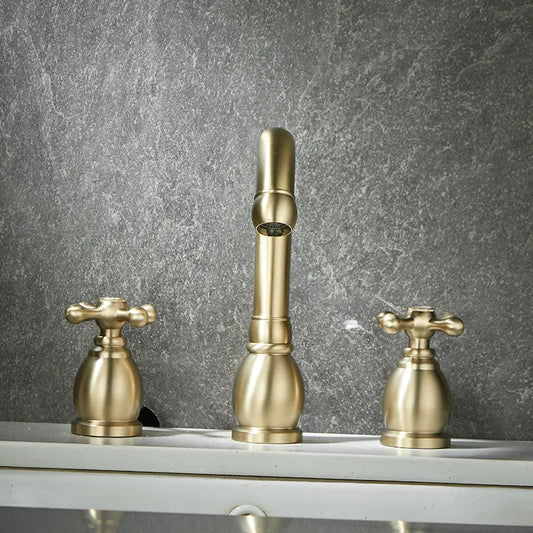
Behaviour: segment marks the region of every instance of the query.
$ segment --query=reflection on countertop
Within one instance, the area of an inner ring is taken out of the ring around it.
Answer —
[[[324,520],[258,517],[249,515],[243,516],[194,515],[182,514],[131,512],[107,510],[74,510],[7,507],[0,507],[0,530],[21,533],[38,531],[42,533],[84,533],[88,532],[101,533],[143,533],[149,531],[153,533],[172,531],[211,533],[291,533],[296,532],[317,533],[345,533],[357,531],[359,533],[439,533],[524,532],[531,529],[527,527],[486,526],[411,523],[400,521],[389,522],[367,521]]]

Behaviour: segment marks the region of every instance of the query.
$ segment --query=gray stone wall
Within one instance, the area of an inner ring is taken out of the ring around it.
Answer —
[[[67,304],[103,296],[124,296],[130,304],[154,303],[161,317],[153,326],[125,332],[144,379],[145,403],[157,412],[165,425],[228,428],[232,425],[231,386],[244,355],[252,306],[254,234],[250,219],[258,138],[263,129],[279,125],[292,131],[297,143],[296,192],[300,218],[294,234],[291,299],[295,354],[306,384],[306,404],[301,426],[306,431],[376,434],[383,427],[380,406],[385,384],[406,343],[405,335],[388,336],[376,327],[377,313],[425,304],[463,317],[467,329],[458,339],[435,336],[433,343],[453,394],[453,414],[449,430],[454,437],[533,439],[533,392],[531,306],[532,199],[531,158],[532,2],[513,1],[350,1],[312,2],[206,1],[90,2],[78,1],[1,2],[0,99],[0,304],[2,339],[0,359],[0,420],[69,422],[73,416],[71,394],[74,378],[96,331],[95,324],[69,325],[62,316]]]

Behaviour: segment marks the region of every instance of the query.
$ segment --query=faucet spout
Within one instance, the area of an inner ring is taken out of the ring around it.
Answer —
[[[248,349],[257,353],[258,349],[274,350],[278,353],[292,353],[290,322],[288,315],[290,271],[291,236],[297,217],[296,205],[294,195],[295,148],[293,136],[284,129],[277,128],[264,131],[260,138],[257,174],[257,188],[252,210],[252,220],[256,230],[256,248],[253,316],[251,324]]]
[[[238,425],[232,432],[232,439],[246,442],[269,443],[285,443],[301,442],[301,430],[297,427],[304,401],[303,382],[298,368],[291,355],[293,350],[291,325],[288,313],[289,298],[291,236],[297,217],[294,189],[295,149],[293,136],[284,129],[277,128],[264,131],[260,138],[257,177],[257,189],[252,208],[252,219],[256,232],[255,276],[253,313],[249,331],[248,355],[241,365],[234,384],[233,395],[233,406]]]

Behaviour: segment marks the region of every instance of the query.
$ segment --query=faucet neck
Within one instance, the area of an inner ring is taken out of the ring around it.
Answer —
[[[291,234],[280,237],[270,237],[257,233],[256,238],[256,257],[253,314],[250,326],[248,350],[253,353],[266,353],[279,354],[292,352],[292,330],[288,315],[289,295]]]
[[[257,233],[256,240],[255,273],[253,315],[262,318],[281,318],[288,317],[290,269],[291,234],[279,237],[270,237]]]
[[[257,174],[257,186],[252,209],[252,219],[256,232],[255,274],[253,315],[250,327],[248,349],[254,353],[290,353],[292,349],[292,333],[288,315],[290,270],[291,236],[297,217],[297,212],[294,195],[294,166],[295,154],[294,139],[288,131],[278,128],[264,131],[260,138]]]

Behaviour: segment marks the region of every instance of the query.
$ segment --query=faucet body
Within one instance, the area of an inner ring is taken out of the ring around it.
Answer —
[[[434,350],[430,348],[430,339],[437,330],[453,337],[461,335],[465,326],[459,317],[447,314],[438,319],[433,308],[423,307],[409,307],[405,317],[399,317],[391,312],[380,313],[377,324],[387,333],[394,334],[404,330],[409,338],[409,347],[404,348],[403,355],[387,384],[383,402],[383,411],[386,430],[382,433],[380,441],[383,445],[402,448],[416,448],[427,449],[446,448],[450,446],[450,438],[445,432],[448,422],[451,408],[450,391],[446,380],[434,355]]]
[[[75,324],[90,320],[95,320],[100,329],[100,335],[94,338],[94,344],[87,357],[80,367],[74,383],[73,397],[77,418],[70,426],[73,434],[97,437],[128,437],[141,435],[143,425],[137,420],[143,399],[143,392],[141,376],[122,335],[122,328],[126,323],[138,328],[153,322],[158,314],[152,305],[129,308],[125,300],[120,298],[100,298],[96,306],[86,302],[69,306],[64,314],[70,323]]]
[[[249,331],[248,355],[243,362],[236,377],[233,390],[233,406],[238,426],[233,429],[232,438],[239,441],[257,443],[290,443],[301,442],[302,436],[301,430],[297,427],[304,401],[304,389],[300,372],[291,354],[293,350],[291,325],[288,313],[289,297],[291,234],[296,222],[297,214],[294,196],[294,139],[288,131],[278,128],[264,131],[260,138],[257,180],[257,188],[252,211],[252,218],[256,231],[255,277],[253,313]]]

